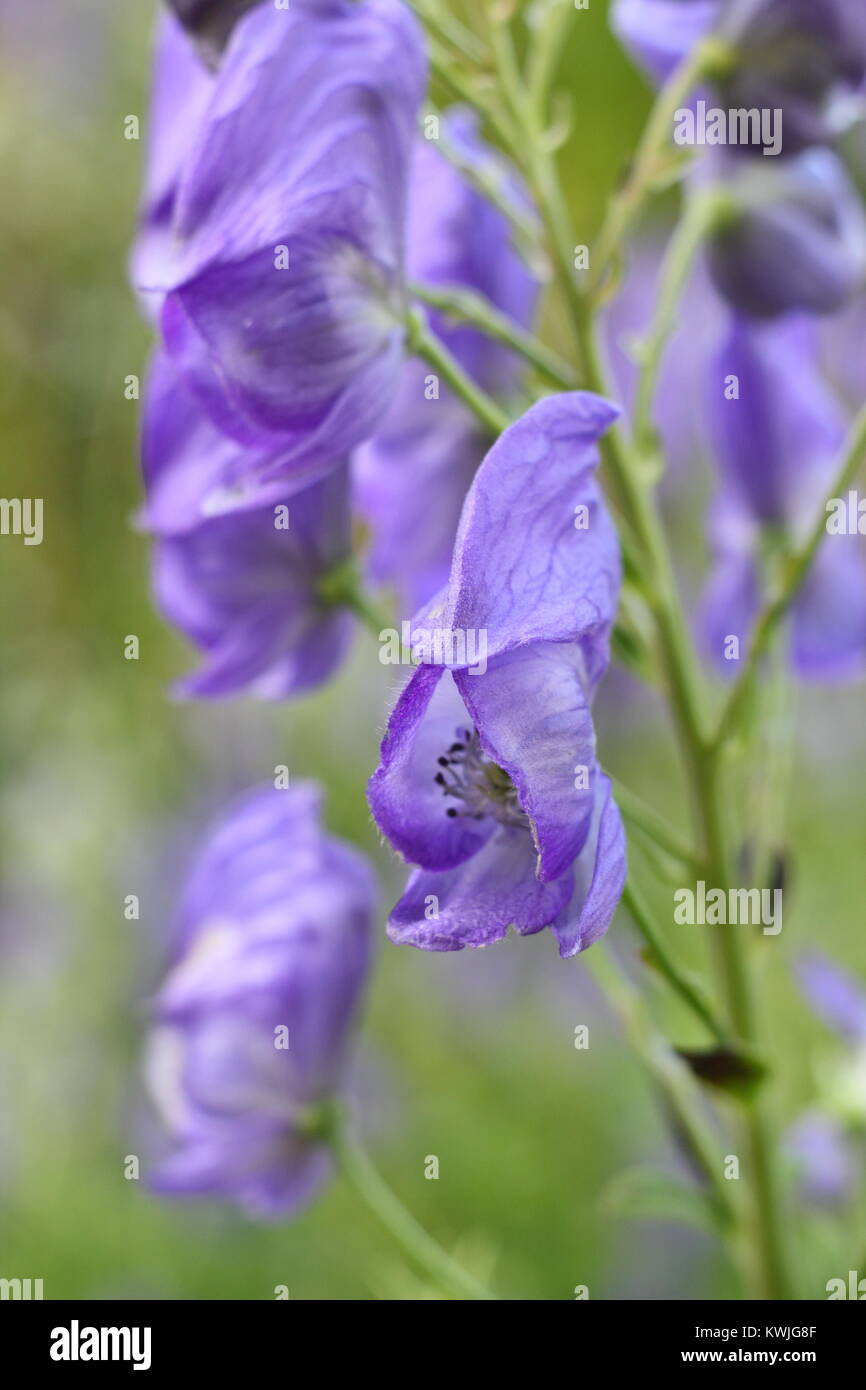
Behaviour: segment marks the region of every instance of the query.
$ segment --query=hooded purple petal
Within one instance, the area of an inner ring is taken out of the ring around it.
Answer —
[[[418,625],[455,631],[486,632],[488,658],[534,641],[572,641],[585,643],[590,682],[605,667],[607,656],[606,644],[617,601],[620,569],[618,541],[593,475],[598,459],[598,440],[617,417],[617,409],[601,398],[582,391],[543,399],[506,430],[487,455],[466,498],[455,545],[449,584],[443,594],[415,618]]]

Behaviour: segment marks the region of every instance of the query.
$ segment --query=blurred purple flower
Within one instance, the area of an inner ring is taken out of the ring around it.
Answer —
[[[305,782],[288,791],[260,788],[241,798],[212,830],[193,866],[180,908],[175,961],[156,1002],[156,1024],[146,1064],[149,1087],[178,1148],[154,1174],[155,1189],[176,1196],[204,1195],[230,1198],[254,1214],[274,1218],[297,1209],[312,1197],[330,1170],[327,1150],[308,1128],[315,1109],[331,1099],[341,1083],[351,1031],[370,962],[375,893],[371,871],[358,853],[328,835],[320,824],[318,788]]]
[[[615,32],[653,81],[663,83],[695,45],[712,30],[718,21],[722,7],[722,0],[614,0],[611,15],[611,22]]]
[[[839,160],[828,150],[815,149],[772,167],[733,164],[730,159],[712,161],[740,208],[709,243],[709,266],[716,286],[729,303],[742,312],[757,317],[769,317],[796,310],[822,314],[835,312],[866,284],[866,221],[860,197]]]
[[[377,825],[406,860],[419,866],[389,921],[391,939],[439,951],[485,945],[504,936],[511,923],[523,935],[551,926],[564,957],[587,947],[607,929],[621,893],[625,874],[624,835],[608,780],[596,765],[590,699],[608,663],[609,636],[618,597],[620,566],[617,537],[594,479],[598,438],[617,416],[615,407],[585,392],[544,399],[505,432],[486,457],[466,497],[448,586],[411,624],[420,664],[400,695],[383,741],[380,766],[370,782],[369,799]],[[484,668],[449,656],[442,634],[484,639]]]
[[[246,13],[233,32],[203,115],[187,152],[162,154],[158,147],[171,128],[163,121],[155,132],[150,172],[166,169],[171,207],[170,258],[146,253],[142,261],[160,277],[138,289],[164,298],[160,321],[172,365],[221,430],[247,446],[244,492],[248,500],[258,485],[320,478],[375,428],[396,390],[403,358],[405,292],[403,262],[406,185],[417,112],[425,81],[421,34],[410,12],[399,1],[296,0],[287,12],[265,4]]]
[[[176,252],[172,228],[178,189],[185,161],[192,152],[214,87],[214,81],[179,24],[171,16],[165,15],[160,20],[156,35],[144,182],[139,218],[139,231],[132,253],[130,270],[131,278],[149,315],[156,316],[162,303],[162,293],[149,287],[165,285],[170,278],[172,259]]]
[[[244,691],[268,699],[282,699],[317,686],[330,678],[346,653],[354,622],[346,610],[327,602],[319,588],[323,576],[351,557],[351,534],[347,465],[343,465],[322,481],[298,492],[284,503],[207,520],[185,534],[161,538],[155,549],[152,580],[157,603],[164,615],[202,649],[205,659],[201,669],[178,684],[180,694],[198,697],[220,697]]]
[[[737,663],[721,662],[727,636],[737,636],[744,652],[761,593],[761,550],[768,531],[799,540],[826,498],[845,433],[845,416],[817,369],[815,323],[794,315],[764,324],[735,316],[710,374],[711,390],[707,421],[722,479],[711,528],[714,569],[703,599],[700,621],[710,651],[728,670]],[[827,536],[792,610],[791,660],[801,677],[840,681],[858,675],[866,662],[866,576],[857,536]],[[736,379],[738,398],[726,399],[725,384]]]
[[[787,1132],[785,1139],[785,1148],[794,1161],[801,1195],[804,1200],[818,1206],[834,1206],[848,1201],[855,1192],[858,1173],[858,1162],[849,1138],[841,1124],[837,1120],[821,1111],[812,1109],[803,1113]]]
[[[369,570],[374,582],[396,584],[403,611],[410,613],[430,599],[446,582],[462,501],[489,442],[466,407],[442,384],[437,398],[428,400],[425,390],[429,368],[417,361],[405,365],[401,385],[381,431],[357,451],[355,462],[359,507],[372,533]],[[410,185],[407,249],[407,277],[434,286],[460,286],[478,291],[521,326],[530,326],[537,297],[537,284],[513,246],[510,228],[504,216],[469,184],[431,140],[417,140]],[[510,395],[517,387],[520,364],[513,354],[473,328],[450,323],[437,313],[430,315],[434,330],[479,385],[499,397]],[[452,146],[473,166],[497,173],[513,199],[525,202],[526,194],[508,165],[479,139],[473,115],[454,108],[445,117],[443,132]]]
[[[371,534],[366,569],[374,585],[395,585],[401,614],[410,613],[428,601],[446,582],[463,500],[490,441],[466,407],[444,386],[437,400],[425,399],[425,383],[430,369],[421,360],[406,364],[398,394],[381,432],[356,452],[353,463],[359,510]]]
[[[818,952],[810,952],[801,956],[796,967],[797,978],[803,994],[812,1010],[847,1042],[856,1043],[866,1042],[866,985]]]
[[[653,81],[663,82],[701,39],[714,30],[737,47],[737,62],[717,83],[717,100],[724,109],[779,108],[783,114],[783,150],[787,155],[833,139],[851,120],[855,109],[851,100],[866,80],[866,9],[856,0],[615,0],[612,13],[613,28]],[[740,146],[747,152],[756,147]]]

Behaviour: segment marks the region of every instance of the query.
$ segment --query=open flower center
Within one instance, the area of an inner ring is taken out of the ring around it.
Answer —
[[[444,813],[450,818],[461,816],[479,819],[492,814],[501,824],[529,829],[529,821],[519,804],[517,789],[508,774],[484,755],[476,729],[463,728],[455,729],[455,742],[437,759],[438,769],[434,778],[448,804]]]

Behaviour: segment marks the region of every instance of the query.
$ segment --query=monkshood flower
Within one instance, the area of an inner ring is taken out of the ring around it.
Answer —
[[[727,301],[741,312],[762,318],[797,310],[821,314],[834,313],[866,285],[866,223],[862,203],[841,162],[829,151],[815,148],[770,169],[724,160],[712,160],[711,168],[721,178],[736,207],[709,243],[709,266],[715,284]]]
[[[347,465],[340,466],[326,478],[292,495],[287,501],[204,521],[186,533],[162,537],[156,544],[153,561],[153,590],[158,607],[204,654],[201,668],[177,684],[177,693],[193,697],[223,697],[244,691],[264,699],[284,699],[325,682],[339,666],[351,640],[353,621],[347,610],[329,601],[322,588],[323,578],[351,557],[351,531]]]
[[[760,604],[762,549],[775,538],[798,541],[826,500],[846,431],[845,415],[817,369],[815,322],[800,316],[789,316],[767,323],[733,316],[727,336],[707,376],[712,388],[707,411],[708,427],[723,483],[712,520],[713,572],[702,603],[701,624],[710,650],[726,671],[736,671],[737,663],[724,657],[734,636],[741,656],[746,652],[752,622]],[[803,677],[821,680],[846,680],[860,673],[866,660],[866,575],[856,536],[827,536],[792,608],[790,655],[795,670]]]
[[[406,860],[418,866],[388,922],[391,939],[437,951],[482,946],[503,937],[512,924],[521,935],[551,927],[564,957],[588,947],[608,928],[626,877],[624,834],[609,782],[596,763],[590,699],[609,662],[609,637],[618,598],[620,563],[616,534],[594,479],[598,439],[618,414],[609,403],[588,393],[569,393],[541,401],[502,435],[484,460],[465,499],[448,586],[412,622],[419,664],[394,707],[368,794],[379,829]],[[435,636],[484,633],[487,657],[483,671],[447,656],[448,644]]]
[[[175,189],[170,233],[173,255],[159,282],[138,287],[163,299],[160,327],[176,373],[197,396],[219,429],[250,447],[242,506],[262,487],[270,501],[276,483],[319,478],[375,430],[396,390],[404,355],[404,242],[406,185],[425,73],[422,36],[410,12],[396,0],[295,0],[289,11],[262,4],[246,13],[234,28]]]
[[[329,1155],[316,1133],[315,1117],[340,1088],[351,1033],[370,962],[375,894],[372,875],[362,856],[328,834],[321,826],[318,788],[303,782],[290,790],[258,789],[240,798],[213,829],[193,865],[180,906],[174,964],[155,1002],[156,1022],[146,1064],[149,1087],[177,1147],[155,1172],[155,1188],[170,1195],[223,1196],[264,1217],[278,1217],[306,1203],[329,1173]]]
[[[370,529],[369,572],[374,583],[396,585],[403,612],[410,613],[428,601],[446,581],[463,498],[490,441],[469,411],[443,383],[431,399],[428,367],[414,360],[404,367],[400,388],[381,430],[356,453],[355,466],[359,508]],[[537,298],[537,283],[514,247],[510,228],[503,214],[479,193],[438,149],[436,141],[418,138],[410,183],[407,247],[408,279],[435,286],[460,286],[480,293],[522,327],[530,326]],[[476,383],[495,396],[502,398],[516,391],[520,367],[515,355],[471,327],[451,323],[433,312],[430,325]],[[527,197],[512,170],[479,138],[474,115],[456,107],[446,114],[442,132],[467,163],[496,172],[514,200],[524,202]]]
[[[732,62],[714,74],[716,99],[723,110],[762,109],[780,113],[783,152],[788,155],[835,138],[863,109],[856,97],[866,79],[866,9],[852,0],[615,0],[611,23],[620,38],[652,79],[662,83],[699,42],[713,31],[737,50]],[[736,148],[752,153],[761,145],[744,144]]]

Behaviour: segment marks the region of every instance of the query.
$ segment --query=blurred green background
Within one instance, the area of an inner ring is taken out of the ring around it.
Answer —
[[[383,873],[383,914],[401,876],[371,828],[363,794],[394,682],[363,635],[336,685],[292,706],[175,704],[166,692],[194,657],[151,610],[147,545],[131,521],[140,499],[136,453],[137,405],[124,399],[124,377],[144,371],[149,341],[124,276],[134,226],[143,144],[123,138],[126,115],[146,116],[153,4],[58,3],[28,18],[17,4],[0,4],[0,155],[4,195],[0,250],[0,404],[3,495],[45,498],[45,540],[38,548],[0,537],[2,894],[0,906],[0,1276],[44,1278],[46,1298],[268,1299],[281,1283],[299,1300],[428,1297],[383,1234],[340,1182],[290,1226],[261,1227],[214,1205],[169,1204],[148,1194],[145,1173],[153,1126],[138,1075],[149,997],[159,976],[177,877],[197,834],[235,792],[271,776],[275,762],[324,781],[331,827],[372,852]],[[710,1236],[680,1225],[617,1214],[609,1185],[625,1168],[652,1163],[682,1173],[645,1081],[579,959],[562,964],[548,935],[448,957],[388,945],[383,933],[353,1084],[371,1148],[395,1189],[430,1230],[512,1299],[569,1299],[582,1283],[596,1299],[737,1297],[737,1281]],[[866,975],[863,903],[865,753],[862,689],[813,693],[801,699],[791,810],[793,874],[783,936],[769,948],[760,991],[780,1079],[775,1101],[780,1129],[812,1098],[815,1060],[833,1043],[800,1002],[786,964],[800,946],[817,943]],[[563,66],[578,118],[564,161],[574,221],[586,241],[626,161],[647,107],[647,92],[609,34],[602,2],[576,17]],[[681,794],[665,724],[650,701],[611,685],[598,698],[604,764],[681,822]],[[811,1224],[804,1266],[819,1298],[826,1278],[849,1268],[843,1224],[825,1216]],[[679,1041],[696,1041],[689,1024],[658,991],[652,1003]],[[611,933],[622,958],[635,957],[636,943],[622,915]],[[682,526],[683,544],[699,549],[703,522],[694,513]],[[141,920],[124,920],[124,896],[140,895]],[[123,1177],[128,1154],[142,1156],[142,1180]],[[574,1049],[574,1028],[590,1024],[590,1050]],[[140,637],[140,660],[123,659],[126,635]],[[440,1180],[424,1180],[426,1155],[439,1156]],[[699,941],[675,941],[700,964]]]

